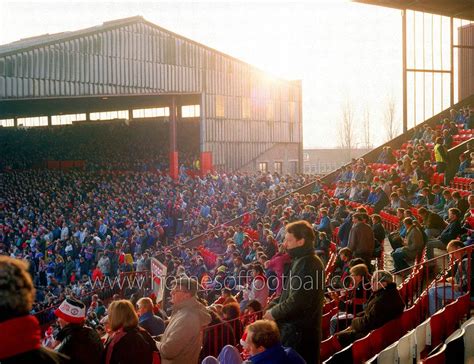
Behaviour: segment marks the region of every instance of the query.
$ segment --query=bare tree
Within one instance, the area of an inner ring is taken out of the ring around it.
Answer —
[[[397,136],[399,132],[399,123],[397,119],[397,115],[396,104],[392,94],[387,98],[384,116],[385,118],[385,128],[386,132],[387,140],[391,140]]]
[[[354,145],[354,109],[351,101],[347,98],[343,103],[341,108],[342,114],[342,118],[340,122],[339,135],[340,145],[342,149],[348,149],[349,159],[351,156],[351,152]]]
[[[370,110],[368,104],[366,104],[363,111],[363,138],[364,144],[367,149],[369,149],[372,147],[371,143],[370,122]]]

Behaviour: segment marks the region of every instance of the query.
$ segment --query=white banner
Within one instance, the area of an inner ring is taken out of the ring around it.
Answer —
[[[152,289],[156,296],[156,301],[158,302],[162,301],[164,293],[165,283],[167,271],[167,267],[155,258],[151,258],[151,269],[152,285]]]

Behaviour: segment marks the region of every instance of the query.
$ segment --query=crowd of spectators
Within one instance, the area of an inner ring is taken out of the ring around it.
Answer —
[[[372,262],[382,255],[385,235],[380,214],[397,214],[400,222],[399,229],[389,235],[395,272],[412,265],[426,245],[429,259],[434,248],[445,249],[450,241],[461,237],[465,244],[470,244],[474,220],[474,182],[467,201],[461,194],[431,183],[435,164],[437,173],[444,168],[446,144],[439,132],[427,129],[401,152],[384,148],[377,162],[392,165],[389,169],[374,169],[361,158],[340,170],[334,191],[317,180],[310,194],[293,193],[274,206],[267,203],[311,181],[307,177],[260,173],[254,175],[240,174],[210,174],[203,178],[188,176],[183,170],[178,181],[173,181],[167,174],[155,171],[102,172],[88,171],[61,172],[41,170],[9,171],[3,174],[0,229],[0,248],[2,254],[28,261],[30,274],[37,288],[36,303],[30,309],[33,313],[51,305],[79,298],[93,291],[92,282],[124,272],[149,270],[152,256],[165,264],[169,275],[183,279],[194,278],[203,287],[197,300],[197,288],[181,285],[173,288],[171,298],[173,307],[187,301],[182,309],[198,312],[194,327],[218,324],[220,335],[213,331],[204,332],[204,349],[199,356],[216,355],[227,345],[238,347],[246,325],[267,309],[266,318],[278,322],[279,335],[270,323],[255,326],[273,333],[275,337],[292,343],[291,347],[297,347],[305,340],[293,338],[292,331],[279,322],[290,307],[277,306],[279,297],[286,301],[292,295],[282,289],[285,271],[291,266],[292,271],[300,257],[319,255],[321,264],[328,262],[332,252],[338,251],[334,269],[337,280],[331,280],[331,288],[350,288],[352,293],[342,296],[327,292],[327,298],[335,299],[342,312],[332,318],[331,334],[347,328],[338,334],[341,344],[346,344],[380,326],[404,310],[391,273],[377,270]],[[175,311],[166,328],[152,313],[150,301],[131,297],[131,303],[120,302],[116,296],[109,310],[95,295],[87,310],[87,323],[99,330],[106,331],[101,319],[118,308],[129,320],[131,331],[140,336],[136,328],[140,322],[149,331],[164,332],[165,341],[157,345],[160,352],[173,357],[177,347],[165,344],[169,326],[186,330],[186,325],[171,324],[178,319]],[[288,225],[301,220],[314,232],[297,253],[289,251]],[[252,358],[271,348],[286,360],[281,348],[256,340],[254,332],[250,330],[249,346]],[[371,320],[371,309],[380,313],[385,301],[393,304],[392,315]],[[191,248],[183,242],[207,231],[201,245]],[[238,225],[225,225],[226,221],[243,215]],[[305,317],[291,319],[303,328]],[[168,318],[166,312],[156,311],[164,323]],[[216,335],[227,338],[216,345]],[[313,354],[299,349],[304,358]],[[106,362],[114,362],[112,350]],[[113,331],[127,324],[121,321]],[[430,144],[435,140],[434,153]],[[337,245],[331,242],[337,235]],[[148,326],[142,322],[152,319]]]
[[[115,276],[120,272],[149,269],[150,254],[176,247],[188,240],[249,210],[258,209],[251,217],[254,221],[267,210],[267,202],[305,183],[306,179],[302,176],[291,177],[267,174],[216,174],[203,177],[186,177],[179,181],[174,181],[165,174],[146,172],[101,173],[77,171],[63,172],[43,170],[10,171],[3,174],[0,231],[0,248],[3,254],[31,261],[30,268],[36,286],[46,289],[38,289],[37,310],[59,302],[71,290],[82,295],[94,289],[85,277]],[[226,249],[223,232],[219,230],[214,236],[207,239],[207,245],[218,252]]]
[[[0,167],[15,169],[28,169],[33,167],[44,166],[44,162],[50,160],[80,160],[85,161],[86,170],[126,170],[145,171],[164,170],[168,168],[169,132],[168,123],[160,122],[145,122],[135,121],[129,124],[122,121],[101,121],[88,124],[27,128],[0,128]],[[199,157],[199,149],[198,140],[195,136],[199,133],[198,125],[189,123],[179,129],[177,136],[177,145],[180,152],[180,163],[190,169],[195,168]]]

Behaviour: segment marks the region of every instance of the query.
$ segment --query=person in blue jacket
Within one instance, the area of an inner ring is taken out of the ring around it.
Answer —
[[[247,327],[247,332],[246,343],[247,349],[251,355],[249,359],[252,364],[305,364],[306,362],[296,351],[291,348],[286,348],[281,345],[279,330],[275,322],[270,320],[258,320]]]

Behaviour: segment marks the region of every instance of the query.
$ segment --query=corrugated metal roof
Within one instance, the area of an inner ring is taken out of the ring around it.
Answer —
[[[35,48],[52,44],[63,41],[79,38],[83,36],[95,34],[127,25],[137,23],[142,23],[169,34],[174,37],[182,39],[214,52],[231,60],[251,67],[255,71],[261,72],[263,75],[268,73],[246,62],[198,42],[183,36],[161,27],[147,20],[142,16],[134,16],[132,17],[124,18],[105,22],[101,25],[87,28],[75,31],[71,31],[52,34],[46,34],[19,40],[8,44],[0,45],[0,56],[4,56],[30,50]],[[273,77],[277,80],[285,82],[301,82],[301,80],[289,80],[278,77]]]
[[[134,16],[105,22],[101,25],[90,27],[75,31],[70,31],[51,34],[45,34],[22,39],[6,44],[0,46],[0,55],[22,51],[27,49],[45,45],[48,44],[79,37],[92,33],[101,32],[116,27],[138,22],[144,22],[149,23],[141,16]]]
[[[351,1],[367,4],[393,8],[405,10],[411,10],[434,14],[474,21],[474,0],[353,0]]]

